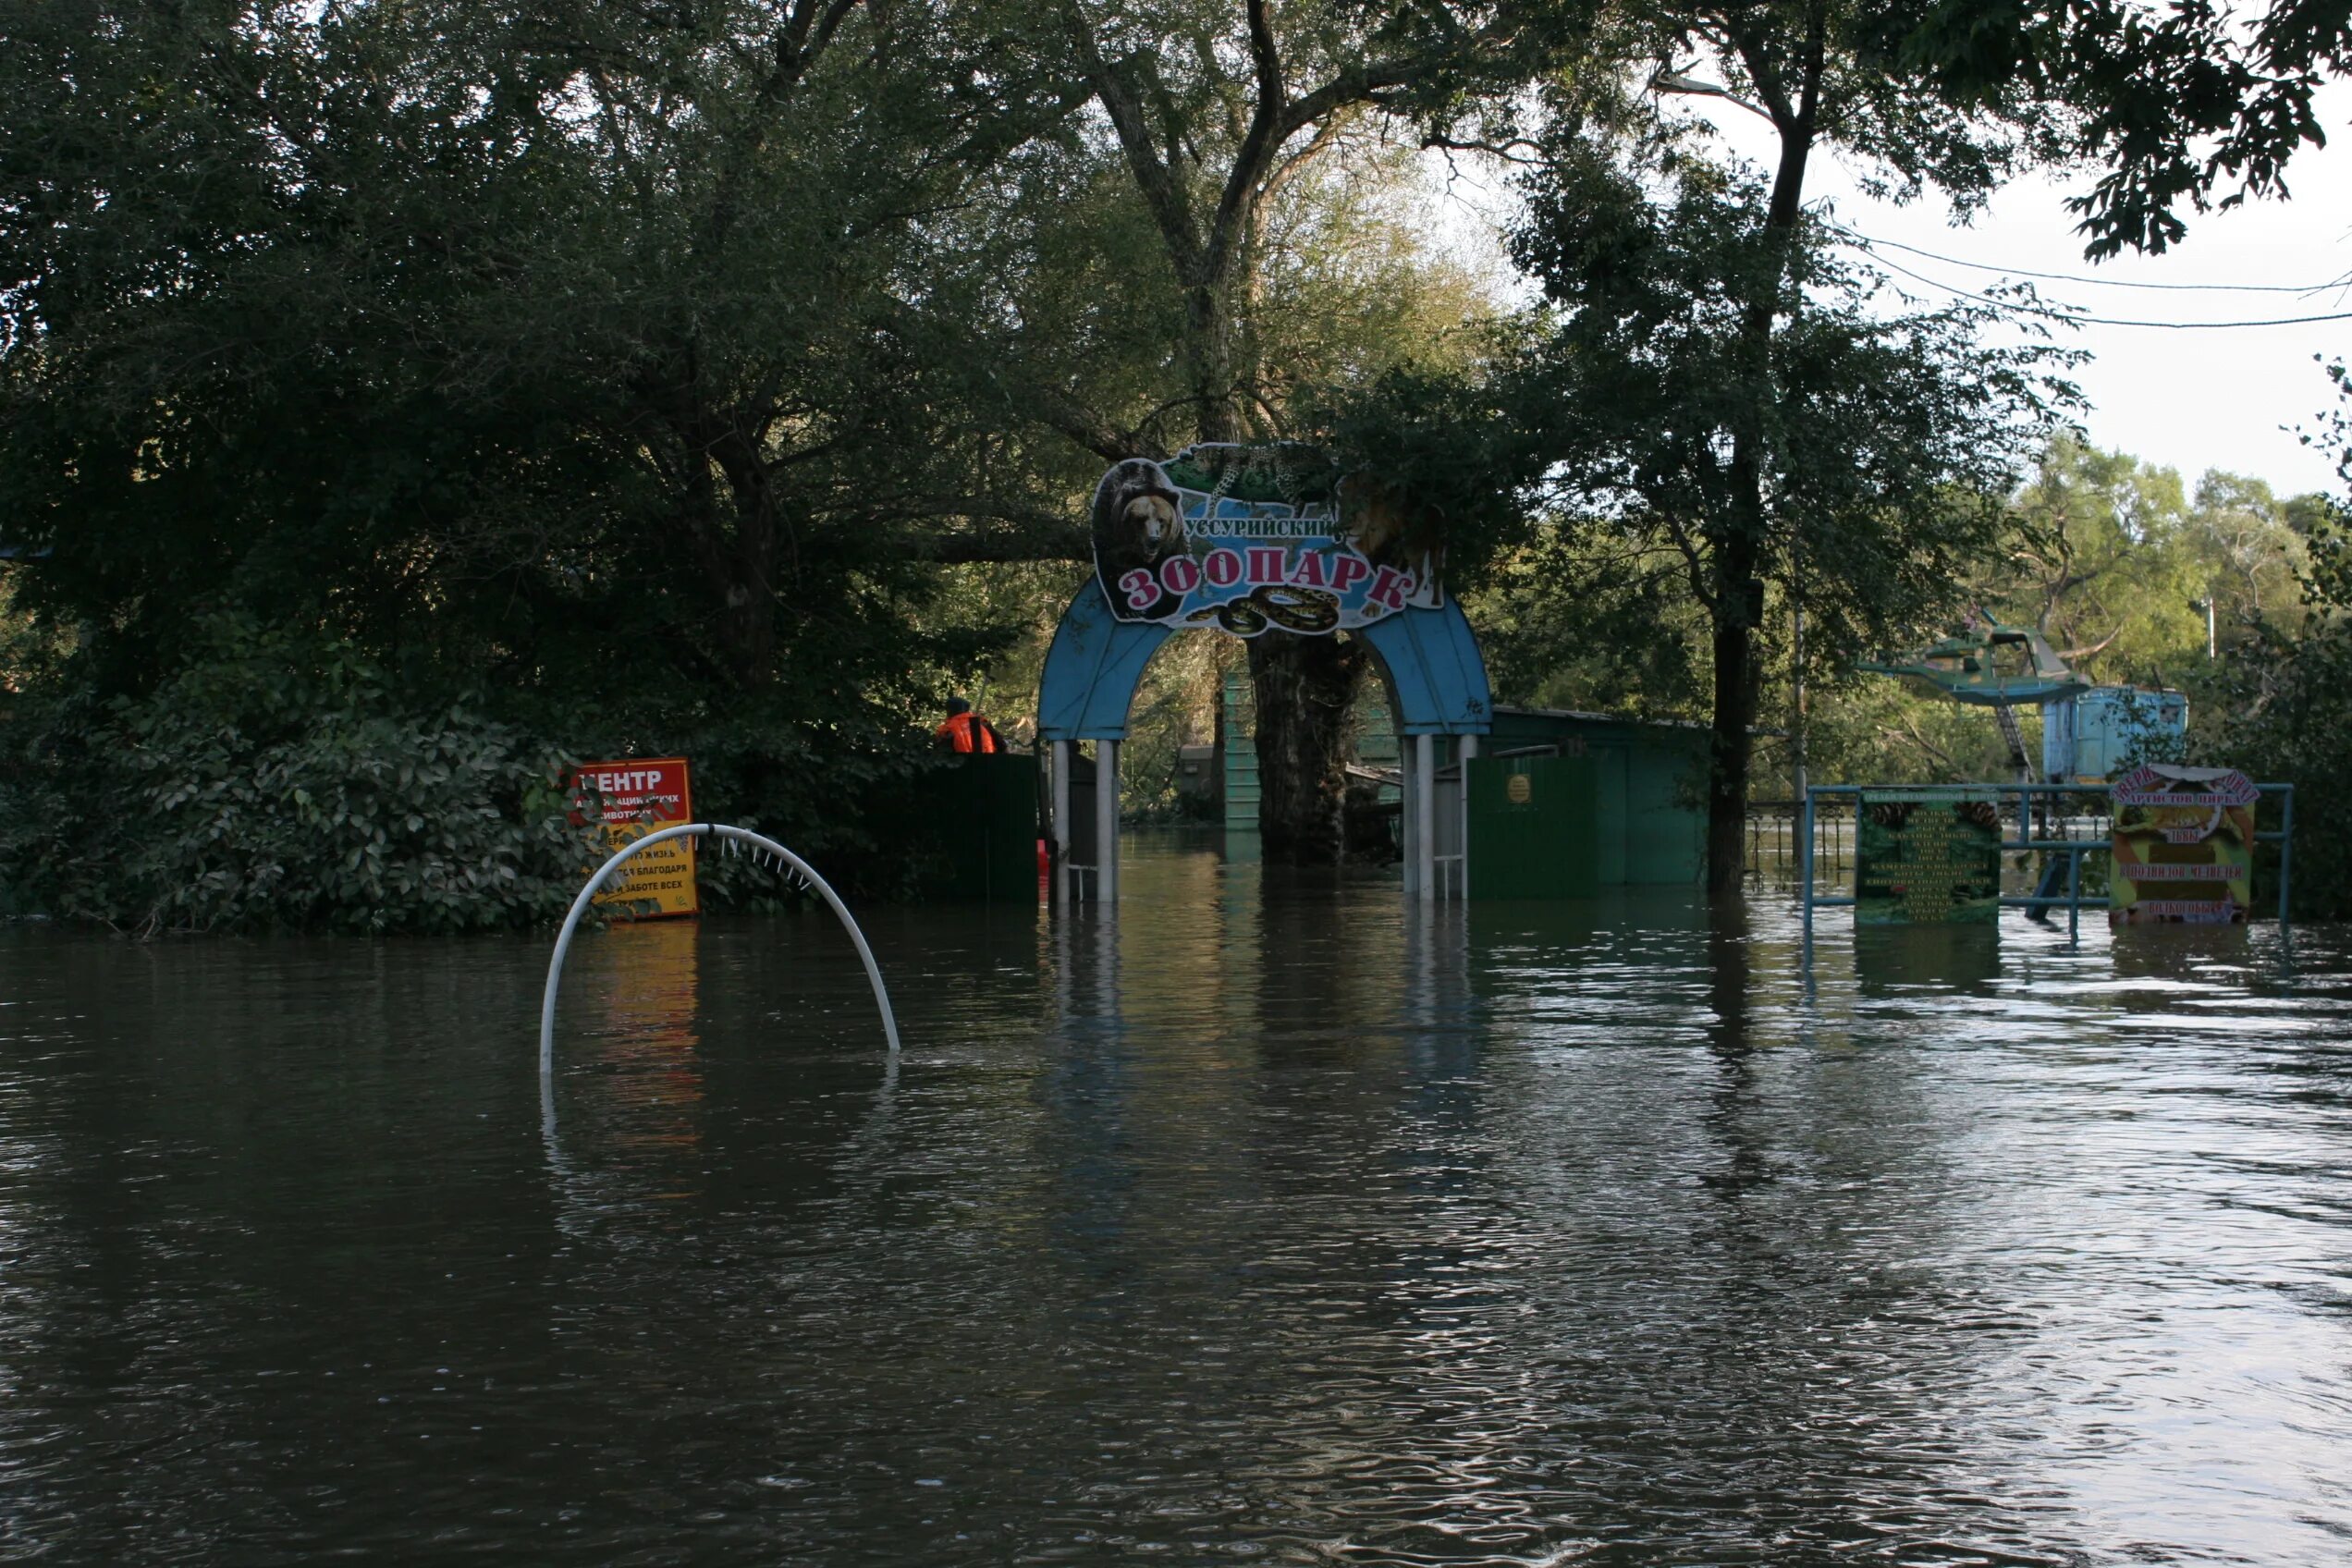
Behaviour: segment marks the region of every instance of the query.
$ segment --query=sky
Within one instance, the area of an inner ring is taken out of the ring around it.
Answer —
[[[2045,303],[2082,306],[2091,315],[2143,322],[2238,322],[2342,313],[2348,319],[2307,325],[2199,329],[2088,325],[2059,329],[2053,340],[2091,354],[2072,374],[2092,406],[2082,421],[2092,444],[2177,470],[2189,488],[2211,468],[2264,480],[2281,497],[2314,490],[2341,495],[2333,451],[2300,445],[2293,429],[2316,426],[2336,398],[2316,356],[2352,360],[2352,85],[2321,96],[2322,121],[2338,135],[2329,147],[2302,150],[2287,168],[2291,198],[2189,217],[2187,238],[2160,257],[2127,254],[2101,263],[2088,263],[2064,200],[2089,188],[2092,171],[2024,178],[2004,189],[1964,227],[1953,227],[1949,207],[1931,194],[1901,207],[1863,195],[1854,168],[1818,157],[1807,179],[1808,205],[1830,202],[1836,221],[1864,235],[1954,259],[1946,263],[1887,248],[1878,257],[1951,288],[1979,291],[2016,269],[2092,280],[2031,279]],[[1770,126],[1733,105],[1690,98],[1736,151],[1760,164],[1773,149]],[[1482,191],[1457,181],[1451,191],[1458,219],[1494,220],[1502,205],[1490,181]],[[1950,299],[1942,289],[1897,275],[1897,281],[1923,301]],[[2309,293],[2238,292],[2245,286],[2321,286]],[[2177,285],[2231,285],[2231,292],[2184,289]]]
[[[1825,169],[1814,190],[1833,200],[1835,218],[1856,232],[1976,264],[1962,266],[1886,248],[1878,256],[1944,285],[1979,290],[2013,268],[2090,278],[2094,283],[2031,279],[2047,302],[2082,306],[2089,314],[2138,322],[2237,322],[2341,313],[2349,319],[2293,325],[2202,329],[2087,325],[2059,330],[2053,340],[2091,353],[2073,376],[2092,405],[2083,422],[2093,443],[2178,470],[2190,486],[2210,468],[2266,480],[2279,495],[2341,490],[2331,450],[2300,446],[2292,429],[2313,426],[2336,398],[2315,356],[2352,359],[2352,112],[2329,116],[2345,133],[2330,147],[2305,151],[2288,166],[2292,198],[2191,217],[2187,239],[2159,257],[2126,254],[2099,264],[2086,262],[2064,198],[2089,189],[2091,174],[2033,178],[2009,186],[1966,228],[1951,227],[1948,208],[1929,198],[1901,209],[1862,196],[1846,168]],[[2335,286],[2307,293],[2188,290],[2186,285]],[[1925,299],[1950,296],[1900,275],[1895,279]],[[2162,290],[2120,285],[2164,284]]]

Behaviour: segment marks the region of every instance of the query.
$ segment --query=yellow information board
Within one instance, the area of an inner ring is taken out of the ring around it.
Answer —
[[[2147,765],[2114,784],[2111,924],[2244,924],[2249,913],[2253,864],[2255,786],[2238,771]]]
[[[576,769],[572,780],[575,819],[598,822],[609,850],[613,852],[661,827],[692,820],[688,762],[680,757],[587,763]],[[594,899],[595,904],[646,919],[698,913],[693,838],[679,838],[633,855]]]

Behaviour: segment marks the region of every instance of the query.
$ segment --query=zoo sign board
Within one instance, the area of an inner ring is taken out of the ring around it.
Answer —
[[[1246,639],[1272,630],[1314,636],[1366,626],[1408,609],[1441,607],[1440,558],[1430,526],[1389,489],[1340,473],[1328,457],[1310,446],[1200,444],[1163,462],[1133,458],[1114,465],[1100,481],[1092,508],[1093,541],[1099,583],[1118,619],[1219,630]]]
[[[2000,908],[2001,821],[1997,804],[1989,794],[1964,790],[1864,790],[1860,796],[1856,839],[1856,925],[1996,923]]]

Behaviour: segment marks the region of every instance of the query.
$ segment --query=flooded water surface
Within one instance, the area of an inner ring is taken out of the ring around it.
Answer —
[[[129,942],[24,927],[0,932],[0,1559],[83,1563],[513,1562],[2334,1563],[2352,1560],[2352,933],[2093,931],[2077,952],[2039,927],[1854,934],[1826,915],[1809,971],[1784,897],[1715,922],[1680,893],[1418,914],[1381,878],[1296,879],[1173,839],[1133,845],[1119,926],[965,908],[864,911],[907,1045],[891,1065],[855,957],[826,916],[635,926],[576,944],[558,1013],[553,1126],[542,1126],[534,1038],[548,940]]]

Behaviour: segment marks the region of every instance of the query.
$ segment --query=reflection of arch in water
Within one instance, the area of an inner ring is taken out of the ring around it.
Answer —
[[[1053,638],[1041,680],[1037,734],[1053,747],[1053,828],[1065,898],[1073,890],[1067,879],[1070,861],[1070,762],[1076,741],[1096,741],[1096,897],[1106,903],[1116,899],[1118,752],[1127,735],[1129,709],[1143,670],[1172,629],[1158,623],[1118,619],[1096,578],[1091,576],[1072,601]],[[1407,815],[1415,852],[1407,868],[1410,881],[1424,900],[1435,898],[1433,799],[1438,736],[1456,736],[1460,758],[1475,755],[1476,738],[1491,730],[1491,692],[1477,643],[1457,602],[1449,599],[1440,608],[1405,610],[1353,631],[1372,648],[1393,699],[1399,733],[1413,742],[1413,765],[1406,774]]]
[[[576,1169],[557,1139],[552,1067],[552,1042],[555,1002],[563,962],[570,939],[596,892],[630,855],[654,843],[680,837],[703,837],[731,844],[740,842],[774,857],[822,897],[847,930],[862,961],[880,1011],[888,1044],[883,1076],[873,1104],[849,1145],[843,1170],[872,1169],[879,1163],[893,1116],[900,1064],[900,1045],[893,1014],[878,968],[862,932],[838,896],[813,868],[781,845],[749,830],[724,825],[697,823],[666,827],[623,847],[605,863],[577,896],[560,933],[550,964],[543,1003],[540,1043],[540,1082],[543,1139],[558,1209],[557,1223],[567,1234],[580,1234],[584,1216],[610,1209],[609,1190],[599,1196],[601,1175]]]
[[[789,850],[762,835],[737,827],[692,822],[660,829],[624,846],[603,864],[578,894],[560,931],[551,961],[543,998],[539,1059],[544,1121],[553,1129],[552,1057],[555,1008],[562,967],[570,940],[597,891],[631,856],[653,845],[678,838],[697,837],[745,843],[778,860],[817,893],[839,918],[853,942],[870,981],[881,1016],[890,1055],[895,1058],[900,1047],[895,1021],[879,969],[863,935],[840,899],[814,869]]]

